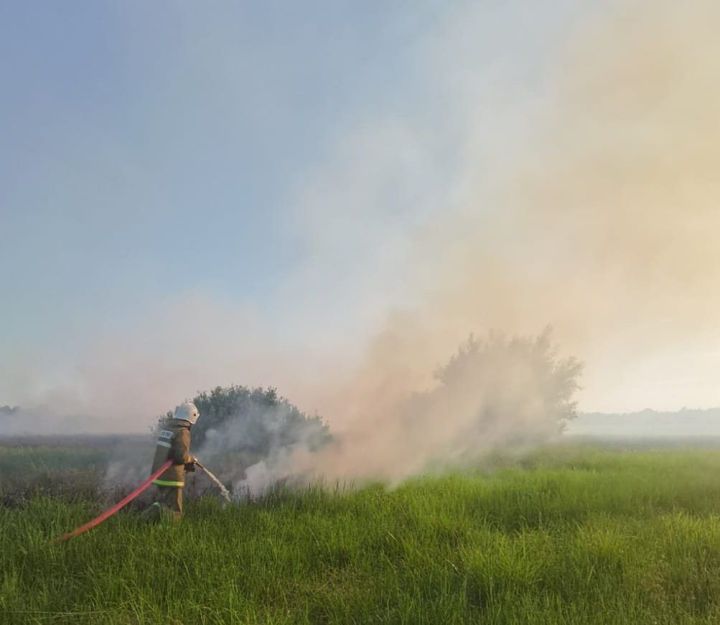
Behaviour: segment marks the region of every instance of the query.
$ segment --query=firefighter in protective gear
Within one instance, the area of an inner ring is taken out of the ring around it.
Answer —
[[[199,416],[199,412],[196,406],[191,402],[185,402],[176,408],[172,418],[168,419],[159,429],[152,471],[156,471],[168,460],[172,460],[173,465],[162,474],[153,482],[157,488],[159,501],[153,504],[153,508],[161,513],[163,509],[168,509],[177,520],[182,516],[183,508],[183,490],[186,471],[195,471],[195,459],[190,453],[191,436],[190,432],[191,428],[196,422]]]

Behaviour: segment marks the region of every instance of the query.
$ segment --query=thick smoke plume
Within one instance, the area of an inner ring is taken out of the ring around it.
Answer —
[[[238,386],[223,388],[217,387],[208,393],[202,393],[193,399],[203,418],[193,429],[194,448],[203,462],[209,462],[213,467],[222,468],[222,477],[235,485],[235,491],[239,496],[262,492],[274,484],[282,476],[277,476],[274,467],[286,464],[288,458],[302,450],[307,453],[313,453],[331,442],[331,436],[326,425],[319,417],[306,415],[284,398],[278,396],[276,390],[257,388],[252,390]]]
[[[581,407],[598,410],[635,410],[653,404],[720,403],[720,390],[710,372],[719,368],[720,248],[717,244],[720,148],[720,41],[714,28],[720,21],[720,5],[713,1],[628,0],[606,3],[579,13],[571,28],[563,31],[532,77],[505,76],[503,63],[485,72],[482,30],[485,8],[475,3],[455,9],[417,49],[415,59],[427,76],[427,93],[441,93],[442,123],[428,124],[437,110],[364,122],[298,193],[298,235],[313,253],[280,288],[277,309],[299,302],[290,322],[274,324],[252,307],[217,304],[197,293],[152,312],[128,336],[118,331],[94,342],[80,368],[76,403],[118,425],[130,420],[135,428],[166,408],[169,401],[218,384],[276,385],[295,402],[326,417],[339,443],[316,455],[287,451],[247,475],[299,471],[347,478],[380,476],[395,480],[419,470],[431,457],[464,455],[464,427],[444,429],[445,398],[433,374],[471,331],[504,330],[510,335],[532,336],[551,323],[564,353],[577,355],[587,363]],[[462,425],[467,406],[462,393],[451,407]],[[518,427],[525,423],[524,387],[518,386]],[[438,176],[450,152],[453,173]],[[412,411],[413,397],[424,399],[426,408]],[[408,427],[408,413],[416,414],[415,428]]]
[[[720,18],[720,4],[705,0],[687,2],[613,2],[586,18],[557,52],[535,106],[529,109],[520,142],[509,147],[513,159],[493,170],[497,184],[488,187],[478,160],[468,174],[466,199],[456,218],[433,224],[417,253],[425,270],[414,275],[432,286],[415,322],[427,336],[448,336],[465,327],[500,327],[515,331],[532,331],[539,318],[556,326],[561,344],[587,361],[587,395],[595,406],[644,408],[643,402],[692,401],[678,396],[685,382],[689,393],[701,394],[686,371],[709,365],[709,351],[718,347],[717,318],[720,311],[720,249],[714,238],[720,223],[717,199],[720,195],[720,127],[715,120],[720,100],[720,43],[712,28]],[[471,137],[470,145],[482,145],[482,136]],[[407,334],[405,327],[395,324],[395,333]]]
[[[588,361],[588,381],[597,405],[612,405],[623,395],[628,406],[637,401],[637,387],[661,402],[668,377],[680,386],[689,363],[685,350],[697,351],[699,341],[719,345],[715,321],[720,313],[720,247],[716,242],[720,214],[715,203],[720,194],[720,126],[714,121],[720,106],[720,42],[712,29],[720,17],[720,4],[702,0],[695,2],[619,2],[583,21],[570,39],[559,48],[537,104],[527,110],[526,133],[506,148],[514,157],[490,168],[495,178],[490,185],[483,174],[482,136],[473,134],[472,108],[465,125],[469,131],[462,192],[443,218],[417,227],[403,284],[414,293],[415,304],[391,316],[384,331],[370,343],[364,364],[327,399],[323,413],[330,415],[342,442],[327,452],[321,464],[331,476],[381,475],[392,478],[414,473],[443,448],[448,458],[463,452],[463,415],[468,415],[462,394],[444,411],[435,398],[430,373],[470,328],[499,328],[528,334],[547,321],[556,326],[562,346]],[[429,416],[414,430],[405,419],[405,397],[424,392]],[[502,430],[523,429],[524,402],[533,400],[533,390],[519,384],[515,390],[521,409],[509,414]],[[448,413],[461,424],[456,431],[441,420]],[[602,398],[601,389],[612,389],[613,398]],[[487,439],[491,444],[496,433],[488,427]]]
[[[500,134],[484,123],[488,96],[466,87],[473,77],[472,39],[459,38],[451,67],[443,66],[450,117],[466,131],[458,177],[444,201],[445,211],[415,226],[406,261],[393,276],[395,289],[409,293],[407,305],[390,314],[384,330],[371,341],[358,377],[350,382],[349,388],[383,387],[387,392],[402,394],[429,386],[429,373],[469,331],[499,328],[511,333],[532,334],[548,322],[554,326],[559,344],[588,363],[581,402],[588,408],[616,410],[689,403],[698,396],[711,405],[720,401],[707,370],[719,366],[717,319],[720,314],[720,248],[715,241],[720,221],[716,200],[720,195],[720,128],[714,119],[720,103],[720,42],[712,29],[720,17],[720,4],[706,0],[679,3],[663,1],[613,2],[585,15],[545,62],[533,97],[496,77],[485,87],[507,105],[508,113],[493,107]],[[448,26],[453,33],[460,23],[478,24],[470,10]],[[342,393],[334,404],[328,414],[345,413]],[[332,195],[327,216],[343,203]],[[451,47],[456,39],[443,37],[440,44]],[[413,136],[425,136],[419,126]],[[506,125],[510,114],[514,132]]]
[[[579,364],[576,360],[559,358],[552,344],[549,330],[536,338],[510,338],[495,333],[481,340],[470,338],[436,375],[433,388],[402,397],[394,393],[384,394],[381,389],[365,389],[362,403],[353,397],[355,409],[362,410],[343,428],[339,427],[328,436],[319,420],[303,416],[286,401],[277,401],[273,392],[269,397],[259,389],[250,393],[243,388],[219,389],[199,397],[197,402],[210,424],[199,431],[199,456],[220,470],[223,478],[231,482],[238,497],[258,495],[278,482],[296,484],[319,480],[344,483],[378,479],[394,482],[425,471],[469,464],[488,452],[500,448],[534,445],[553,439],[575,415],[574,394],[578,387]]]
[[[575,416],[574,394],[577,389],[581,364],[573,358],[559,358],[551,340],[550,332],[546,331],[535,339],[517,337],[512,339],[494,333],[481,340],[470,338],[435,376],[435,383],[430,389],[402,397],[394,389],[387,394],[382,387],[367,389],[363,399],[355,403],[355,410],[363,410],[336,431],[332,443],[311,454],[304,448],[295,455],[286,455],[273,465],[276,474],[345,481],[379,479],[395,482],[431,469],[465,465],[477,460],[485,453],[502,448],[534,445],[554,439],[562,430],[566,422]]]

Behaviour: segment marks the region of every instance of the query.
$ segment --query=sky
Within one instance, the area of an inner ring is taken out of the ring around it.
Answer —
[[[716,249],[718,182],[718,42],[709,26],[719,15],[713,2],[578,1],[426,2],[98,2],[74,5],[9,2],[0,7],[1,124],[0,161],[0,403],[111,424],[117,429],[137,428],[194,392],[219,384],[273,385],[308,411],[333,412],[333,392],[369,366],[383,375],[408,370],[408,384],[422,385],[468,335],[494,331],[535,334],[552,325],[560,352],[585,361],[581,410],[620,411],[720,406],[720,332],[714,327],[720,308],[720,253]],[[402,346],[381,363],[374,361],[387,339]]]

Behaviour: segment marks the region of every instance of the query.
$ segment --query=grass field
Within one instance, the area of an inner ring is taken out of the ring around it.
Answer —
[[[0,623],[85,624],[343,623],[634,624],[720,624],[720,450],[671,449],[631,451],[567,445],[538,452],[520,461],[494,462],[494,468],[415,479],[391,490],[375,484],[352,490],[310,488],[303,492],[279,491],[253,503],[222,508],[212,497],[192,501],[182,523],[145,524],[136,511],[124,512],[97,529],[66,544],[52,544],[49,539],[89,519],[102,508],[86,483],[75,497],[71,489],[43,490],[23,482],[24,496],[11,498],[12,482],[27,465],[42,473],[51,461],[63,470],[85,475],[101,461],[96,450],[59,461],[60,449],[0,449],[6,503],[0,510]]]

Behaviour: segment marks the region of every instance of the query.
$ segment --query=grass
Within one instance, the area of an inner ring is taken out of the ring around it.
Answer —
[[[720,451],[667,449],[629,452],[584,446],[553,448],[513,462],[493,463],[503,468],[418,478],[391,490],[376,484],[353,490],[310,488],[302,492],[277,491],[256,502],[224,508],[210,497],[190,502],[183,522],[148,524],[132,511],[122,513],[99,528],[62,546],[49,539],[87,520],[100,509],[97,501],[35,495],[19,504],[0,508],[0,623],[143,624],[426,623],[551,624],[720,624]]]

